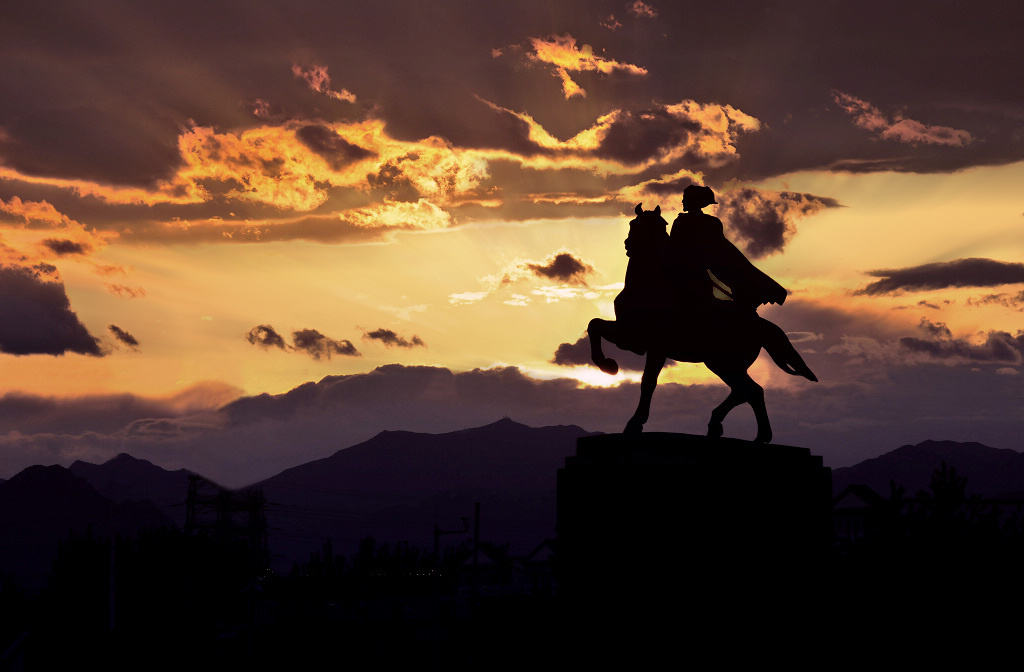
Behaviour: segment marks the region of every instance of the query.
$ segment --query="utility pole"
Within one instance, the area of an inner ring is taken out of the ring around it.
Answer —
[[[468,517],[461,517],[463,525],[461,529],[453,530],[441,530],[435,519],[433,531],[433,555],[435,564],[432,574],[433,593],[434,603],[432,655],[432,670],[440,670],[439,648],[440,634],[440,592],[439,587],[441,567],[440,546],[440,536],[450,534],[466,534],[469,530]]]
[[[240,568],[247,580],[249,634],[247,641],[251,660],[251,651],[253,632],[259,623],[260,607],[257,594],[258,578],[268,566],[269,556],[266,511],[267,501],[261,489],[251,488],[240,491],[232,491],[221,487],[196,475],[190,475],[186,506],[185,534],[188,539],[205,532],[219,547],[219,551],[226,551],[239,541],[244,542],[247,553],[242,561],[245,566]],[[191,587],[192,565],[197,559],[190,552],[189,591]]]

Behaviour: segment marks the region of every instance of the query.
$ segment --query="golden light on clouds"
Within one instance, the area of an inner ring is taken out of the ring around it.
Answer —
[[[739,157],[736,144],[741,134],[756,132],[762,127],[759,120],[730,105],[704,104],[689,100],[637,112],[615,109],[597,118],[592,125],[563,140],[554,136],[529,114],[518,112],[478,98],[494,110],[506,113],[522,121],[528,129],[528,139],[538,147],[552,153],[527,156],[504,154],[503,158],[516,161],[525,166],[541,169],[571,167],[591,171],[598,175],[626,174],[691,157],[715,167],[725,165]],[[636,146],[634,138],[649,134],[660,141],[641,148]]]
[[[0,219],[0,262],[13,265],[26,266],[44,262],[51,262],[59,258],[72,259],[85,259],[106,246],[117,235],[109,232],[97,232],[59,212],[53,205],[45,201],[27,201],[15,196],[6,201],[0,200],[0,213],[8,217]],[[2,219],[7,219],[9,223],[4,225]]]
[[[219,133],[208,127],[192,127],[182,134],[178,143],[186,165],[178,175],[196,185],[207,179],[239,185],[226,194],[233,199],[255,201],[294,211],[309,211],[321,205],[327,198],[326,190],[319,186],[317,182],[327,182],[334,173],[325,160],[312,152],[297,139],[293,131],[282,127],[266,126],[239,133]]]
[[[648,71],[642,67],[595,55],[590,45],[577,46],[577,40],[568,34],[542,38],[529,38],[533,51],[526,55],[527,61],[554,66],[555,75],[561,80],[566,100],[576,96],[585,97],[587,93],[570,76],[570,72],[592,71],[607,74],[622,72],[630,75],[641,76],[647,75]]]
[[[680,148],[679,152],[695,149],[699,155],[713,158],[718,162],[729,161],[737,156],[735,144],[740,133],[759,131],[761,125],[759,120],[730,105],[721,105],[712,103],[702,104],[692,100],[686,100],[666,107],[668,113],[680,119],[686,119],[698,123],[701,130],[692,147]]]
[[[300,9],[253,0],[209,12],[143,3],[103,3],[55,19],[25,2],[3,16],[11,38],[0,44],[0,247],[0,339],[7,394],[86,395],[102,391],[159,397],[211,378],[227,384],[196,407],[213,407],[239,394],[284,393],[309,382],[354,376],[401,382],[378,390],[382,408],[426,367],[440,367],[451,379],[502,377],[480,413],[512,415],[525,406],[503,406],[512,396],[562,388],[545,400],[551,420],[603,431],[622,430],[614,414],[632,392],[585,389],[637,380],[637,371],[611,378],[589,365],[584,330],[593,317],[611,318],[628,262],[623,245],[637,202],[675,221],[686,185],[713,187],[727,238],[790,293],[785,305],[761,307],[760,314],[784,328],[822,381],[813,392],[763,357],[750,371],[768,394],[780,444],[907,441],[951,436],[923,420],[945,388],[980,400],[968,412],[992,414],[963,433],[1002,425],[1019,444],[1024,277],[966,273],[971,265],[1024,272],[1021,114],[1019,36],[1023,4],[1005,2],[964,22],[962,8],[931,2],[926,21],[907,3],[890,3],[884,20],[854,8],[839,17],[831,3],[809,3],[793,18],[740,3],[718,5],[709,19],[684,3],[625,0],[584,10],[564,3],[418,4],[305,3]],[[290,345],[298,334],[352,344],[362,356],[314,357],[245,342],[254,325],[273,325]],[[718,379],[701,365],[682,364],[663,371],[661,382],[703,386]],[[685,411],[658,429],[701,432],[710,404]],[[876,435],[820,428],[874,422],[892,409],[907,411]],[[472,427],[478,421],[453,404],[443,421]],[[367,435],[392,428],[402,412],[368,422]],[[61,325],[73,327],[75,338],[59,339]],[[714,390],[688,391],[681,396],[718,396]],[[340,447],[352,437],[341,432],[329,438]],[[674,385],[655,400],[681,397]],[[926,270],[929,284],[905,280]],[[495,362],[518,369],[497,376]]]
[[[833,99],[836,104],[853,117],[855,126],[877,133],[883,139],[913,144],[932,144],[958,147],[966,145],[974,140],[968,131],[943,126],[927,125],[919,121],[907,118],[898,112],[891,116],[884,114],[880,109],[866,101],[846,93],[833,90]]]
[[[440,207],[425,199],[420,199],[416,202],[386,202],[382,205],[347,211],[344,216],[346,220],[360,227],[373,228],[381,227],[390,229],[435,230],[446,228],[453,224],[453,217]]]
[[[356,102],[356,95],[345,89],[335,90],[331,89],[327,65],[313,64],[306,66],[298,64],[293,64],[292,69],[293,75],[306,81],[312,91],[324,94],[332,98],[352,103]]]
[[[53,177],[42,177],[21,172],[8,167],[0,166],[0,180],[31,185],[43,185],[63,189],[77,196],[85,198],[91,197],[112,205],[144,205],[167,204],[184,205],[204,202],[208,196],[207,192],[197,184],[188,180],[176,178],[164,181],[154,188],[150,189],[139,187],[112,185],[91,180]]]

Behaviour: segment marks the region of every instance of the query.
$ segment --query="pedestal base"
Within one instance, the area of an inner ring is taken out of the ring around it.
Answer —
[[[570,603],[591,604],[626,601],[642,610],[649,601],[682,600],[707,606],[773,600],[777,595],[812,592],[816,572],[824,564],[831,541],[831,472],[807,449],[680,434],[647,433],[639,435],[603,435],[578,439],[577,452],[558,473],[558,573],[560,590]]]

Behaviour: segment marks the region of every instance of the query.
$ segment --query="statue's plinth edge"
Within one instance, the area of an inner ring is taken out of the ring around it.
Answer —
[[[638,460],[666,460],[670,462],[680,462],[707,461],[740,464],[750,462],[808,460],[815,461],[818,466],[822,465],[821,457],[812,455],[810,449],[785,445],[757,443],[729,437],[717,438],[679,433],[650,432],[635,434],[607,434],[582,437],[577,440],[577,454],[566,462],[568,467],[573,461],[604,462],[628,462]]]

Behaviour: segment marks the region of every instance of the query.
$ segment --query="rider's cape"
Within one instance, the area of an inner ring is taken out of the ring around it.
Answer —
[[[787,293],[785,288],[757,268],[729,241],[725,238],[721,221],[714,217],[700,212],[681,213],[674,222],[670,236],[669,273],[684,292],[693,291],[695,283],[710,284],[719,298],[727,298],[753,308],[766,303],[784,303]]]

